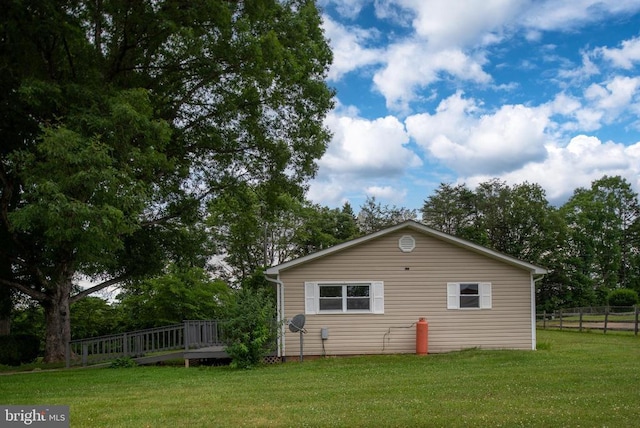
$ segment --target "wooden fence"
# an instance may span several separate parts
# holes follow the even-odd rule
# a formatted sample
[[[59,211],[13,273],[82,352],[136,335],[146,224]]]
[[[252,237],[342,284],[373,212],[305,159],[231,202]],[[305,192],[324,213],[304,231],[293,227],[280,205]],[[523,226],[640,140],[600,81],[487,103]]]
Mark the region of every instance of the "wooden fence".
[[[601,307],[592,307],[561,309],[550,312],[545,311],[537,314],[537,326],[546,329],[567,329],[583,331],[584,330],[602,330],[605,334],[608,331],[633,331],[635,335],[638,335],[639,329],[640,307],[636,306],[630,307],[622,307],[605,306]]]
[[[150,354],[179,350],[184,351],[206,347],[223,345],[223,322],[216,320],[187,320],[182,323],[161,327],[135,331],[112,335],[76,340],[68,342],[66,352],[66,364],[69,368],[73,362],[79,363],[85,366],[124,357],[130,357],[135,358]]]

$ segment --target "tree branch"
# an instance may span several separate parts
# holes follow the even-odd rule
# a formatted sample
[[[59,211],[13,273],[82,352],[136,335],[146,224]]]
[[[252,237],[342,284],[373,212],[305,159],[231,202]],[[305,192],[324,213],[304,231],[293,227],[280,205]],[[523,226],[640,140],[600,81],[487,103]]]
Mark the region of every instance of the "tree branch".
[[[43,302],[48,297],[45,293],[35,290],[25,285],[18,282],[11,281],[0,278],[0,284],[8,286],[17,290],[25,294],[38,301]]]
[[[117,284],[124,281],[130,277],[126,274],[106,281],[84,290],[70,297],[70,303],[73,303],[91,294],[113,285]]]

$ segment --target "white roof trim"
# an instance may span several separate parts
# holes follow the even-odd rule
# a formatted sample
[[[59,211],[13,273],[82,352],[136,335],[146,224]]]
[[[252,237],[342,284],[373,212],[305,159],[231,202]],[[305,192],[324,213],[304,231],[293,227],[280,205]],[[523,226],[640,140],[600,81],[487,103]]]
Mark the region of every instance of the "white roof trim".
[[[533,274],[539,274],[541,275],[549,273],[547,269],[529,263],[460,238],[438,231],[413,220],[409,220],[404,222],[365,236],[360,237],[334,246],[269,268],[265,271],[265,275],[274,276],[278,275],[282,271],[313,260],[342,250],[388,234],[404,228],[409,228],[423,233],[441,240],[481,254],[531,272]]]

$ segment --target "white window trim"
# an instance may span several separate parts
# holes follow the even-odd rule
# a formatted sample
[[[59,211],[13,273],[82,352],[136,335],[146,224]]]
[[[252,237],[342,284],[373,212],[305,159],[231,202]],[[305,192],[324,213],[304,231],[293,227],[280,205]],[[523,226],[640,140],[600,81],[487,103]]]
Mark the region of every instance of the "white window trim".
[[[490,282],[468,281],[460,281],[462,282],[447,283],[447,309],[460,310],[475,310],[492,309],[492,285]],[[460,308],[460,284],[478,284],[480,301],[478,308]]]
[[[305,282],[304,287],[305,314],[384,314],[384,283],[381,281],[368,281],[327,281]],[[341,310],[319,311],[319,287],[322,285],[370,285],[370,310]]]

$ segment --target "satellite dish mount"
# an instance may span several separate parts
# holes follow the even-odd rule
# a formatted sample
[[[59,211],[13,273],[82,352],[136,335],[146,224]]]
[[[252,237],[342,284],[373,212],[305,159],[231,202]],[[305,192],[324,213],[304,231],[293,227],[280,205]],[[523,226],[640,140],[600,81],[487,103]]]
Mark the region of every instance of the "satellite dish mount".
[[[289,326],[289,330],[294,333],[299,332],[300,336],[300,357],[299,361],[302,362],[303,360],[303,334],[307,332],[304,328],[305,322],[305,314],[297,314],[290,320],[288,324]]]

